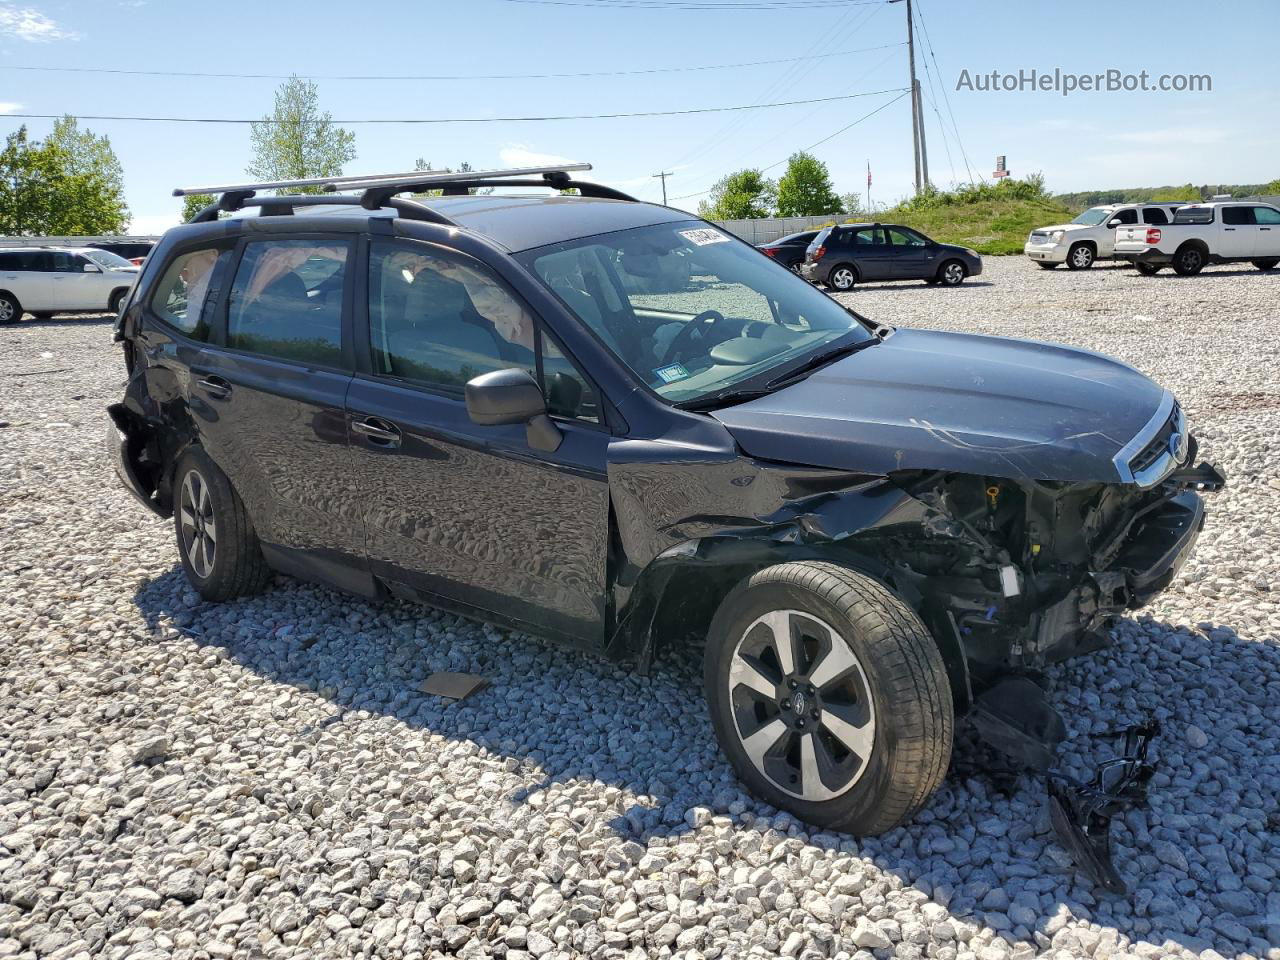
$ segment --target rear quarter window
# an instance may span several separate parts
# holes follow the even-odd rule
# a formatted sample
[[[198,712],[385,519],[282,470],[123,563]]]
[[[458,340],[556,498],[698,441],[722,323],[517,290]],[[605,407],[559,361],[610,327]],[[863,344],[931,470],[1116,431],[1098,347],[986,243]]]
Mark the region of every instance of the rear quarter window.
[[[1173,224],[1208,224],[1214,222],[1214,208],[1197,208],[1185,207],[1177,210],[1174,215]]]
[[[208,248],[188,252],[178,256],[170,263],[156,286],[150,302],[151,312],[165,323],[192,338],[203,340],[208,339],[208,326],[205,320],[207,296],[220,259],[228,255],[219,249]]]

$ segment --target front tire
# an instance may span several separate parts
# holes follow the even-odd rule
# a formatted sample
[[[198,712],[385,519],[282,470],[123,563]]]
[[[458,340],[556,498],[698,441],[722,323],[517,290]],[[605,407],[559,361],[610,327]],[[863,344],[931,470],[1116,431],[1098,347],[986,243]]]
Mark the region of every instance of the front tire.
[[[937,278],[944,286],[957,286],[963,283],[968,275],[967,269],[961,261],[951,260],[944,263],[938,271]]]
[[[1138,272],[1145,276],[1152,276],[1158,273],[1162,269],[1162,265],[1138,262],[1135,265]]]
[[[949,764],[953,739],[954,711],[949,682],[938,647],[913,610],[878,581],[833,563],[795,562],[766,567],[731,590],[713,619],[705,654],[704,677],[714,727],[720,743],[740,778],[760,798],[813,824],[865,836],[883,833],[917,812],[941,783]]]
[[[17,323],[21,318],[23,311],[20,303],[14,295],[6,292],[0,292],[0,324],[6,324]]]
[[[1198,274],[1206,264],[1206,256],[1199,246],[1189,245],[1178,250],[1173,259],[1173,269],[1180,276],[1190,276]]]
[[[174,495],[174,529],[182,565],[189,581],[205,600],[222,601],[259,592],[265,586],[270,574],[257,537],[243,503],[224,474],[202,450],[193,447],[182,455],[175,472]]]
[[[1280,262],[1280,258],[1264,258],[1251,261],[1253,266],[1260,270],[1270,270],[1275,268]]]
[[[1078,243],[1070,247],[1066,261],[1069,270],[1087,270],[1093,266],[1096,256],[1094,248],[1089,243]]]
[[[130,291],[126,288],[114,291],[109,298],[108,307],[110,313],[119,315],[120,305]]]
[[[827,285],[836,291],[845,292],[852,289],[856,285],[857,278],[853,268],[842,264],[832,269],[827,281]]]

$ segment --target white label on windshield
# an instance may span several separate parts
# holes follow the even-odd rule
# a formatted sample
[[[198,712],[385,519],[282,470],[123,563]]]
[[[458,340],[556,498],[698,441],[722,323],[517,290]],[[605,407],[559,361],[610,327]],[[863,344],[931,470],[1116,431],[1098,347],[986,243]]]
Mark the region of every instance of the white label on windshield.
[[[718,243],[729,242],[730,238],[718,230],[707,228],[682,231],[679,234],[697,246],[703,246]]]

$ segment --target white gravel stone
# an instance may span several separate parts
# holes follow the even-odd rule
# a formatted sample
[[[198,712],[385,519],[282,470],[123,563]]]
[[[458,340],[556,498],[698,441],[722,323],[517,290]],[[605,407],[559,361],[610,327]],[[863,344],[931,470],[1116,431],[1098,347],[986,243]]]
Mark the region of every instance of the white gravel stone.
[[[0,957],[126,958],[506,956],[620,958],[656,956],[906,958],[1136,957],[1273,958],[1280,938],[1280,605],[1271,586],[1280,576],[1280,290],[1275,273],[1216,267],[1195,278],[1146,277],[1104,264],[1087,273],[1042,272],[1020,258],[988,259],[984,275],[956,290],[889,284],[863,286],[840,299],[882,322],[1062,341],[1119,356],[1176,391],[1209,458],[1223,464],[1231,485],[1213,498],[1197,551],[1167,592],[1117,625],[1111,649],[1048,669],[1050,696],[1070,728],[1061,763],[1082,778],[1110,747],[1096,736],[1154,712],[1163,725],[1149,809],[1133,811],[1112,827],[1116,861],[1135,893],[1127,900],[1088,889],[1048,831],[1042,785],[1027,777],[1001,787],[985,776],[953,773],[915,821],[880,838],[847,838],[812,829],[748,796],[714,746],[695,650],[666,655],[647,678],[545,642],[407,603],[374,604],[282,578],[264,595],[224,605],[203,604],[180,577],[169,524],[151,518],[113,480],[102,443],[105,405],[120,398],[123,366],[106,318],[0,326],[0,488]],[[427,674],[450,669],[481,674],[491,687],[449,706],[417,692]]]

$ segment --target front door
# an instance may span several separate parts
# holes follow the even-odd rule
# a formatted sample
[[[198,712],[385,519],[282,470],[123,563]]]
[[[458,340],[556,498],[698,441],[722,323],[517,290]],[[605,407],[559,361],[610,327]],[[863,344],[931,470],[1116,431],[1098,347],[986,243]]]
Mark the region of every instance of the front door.
[[[368,591],[361,495],[353,480],[344,408],[353,368],[345,304],[348,297],[350,245],[346,238],[284,238],[243,242],[228,295],[222,299],[213,340],[193,363],[190,406],[203,444],[241,496],[272,563],[279,568],[357,591]]]
[[[922,279],[933,276],[936,271],[936,266],[930,262],[928,243],[924,237],[912,230],[902,227],[886,227],[885,231],[891,258],[891,266],[894,277],[898,279]]]
[[[84,272],[84,266],[89,263],[85,257],[64,251],[52,251],[50,254],[52,265],[51,279],[52,299],[51,308],[59,310],[76,310],[90,308],[86,301],[86,289],[96,290],[102,273],[90,274]],[[101,305],[105,308],[107,296],[103,293]]]
[[[1257,233],[1254,254],[1259,259],[1280,257],[1280,210],[1267,206],[1253,207]]]
[[[608,495],[605,457],[608,440],[594,389],[540,328],[530,311],[487,267],[468,257],[422,242],[373,240],[368,257],[368,370],[356,375],[347,400],[357,482],[364,492],[367,550],[372,573],[422,593],[485,610],[496,617],[595,644],[604,642]],[[480,373],[509,366],[541,372],[550,411],[564,437],[553,454],[531,448],[523,425],[479,426],[469,420],[462,393],[466,381]]]

